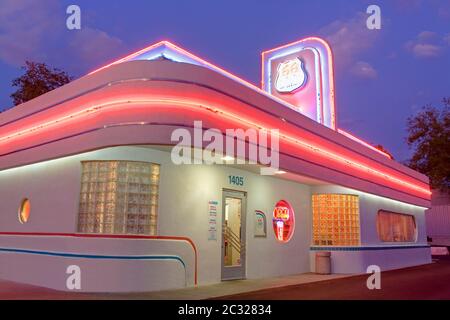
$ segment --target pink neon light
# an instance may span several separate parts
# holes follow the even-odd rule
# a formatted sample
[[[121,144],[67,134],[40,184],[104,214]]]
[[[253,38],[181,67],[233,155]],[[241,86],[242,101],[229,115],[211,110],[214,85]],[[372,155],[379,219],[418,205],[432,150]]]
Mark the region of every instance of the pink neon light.
[[[97,69],[89,73],[89,76],[99,71],[107,68],[113,65],[121,63],[133,58],[143,53],[159,46],[164,45],[184,55],[185,55],[201,64],[205,65],[212,69],[217,71],[253,90],[270,98],[273,100],[290,108],[296,110],[296,108],[285,101],[268,93],[260,88],[249,82],[209,62],[191,53],[172,43],[168,41],[164,40],[129,55]]]
[[[151,45],[145,48],[133,53],[126,56],[106,65],[99,68],[89,73],[88,75],[90,75],[107,68],[113,65],[121,63],[133,58],[145,52],[162,45],[166,45],[170,43],[167,41],[161,41],[159,42]]]
[[[156,236],[134,235],[118,235],[96,234],[89,234],[67,233],[43,233],[21,232],[0,232],[0,236],[6,236],[4,235],[15,236],[39,236],[62,237],[92,238],[124,239],[133,239],[164,240],[185,241],[189,243],[193,249],[194,253],[194,284],[197,285],[198,283],[198,253],[197,248],[195,244],[191,239],[187,237],[175,236]]]
[[[273,211],[273,229],[275,234],[278,241],[287,243],[292,237],[294,233],[295,227],[295,213],[290,203],[285,200],[281,200],[277,202]]]
[[[176,105],[196,109],[200,108],[223,116],[239,123],[244,123],[252,127],[268,131],[271,129],[263,127],[259,124],[240,115],[217,108],[217,106],[205,104],[198,101],[179,100],[171,98],[167,99],[160,98],[154,99],[143,98],[145,99],[136,99],[118,100],[90,107],[48,122],[41,124],[4,136],[0,136],[0,143],[7,140],[11,141],[16,138],[50,127],[82,117],[99,111],[105,109],[119,105],[128,104],[140,104],[144,103],[149,105],[154,104]],[[357,161],[328,150],[301,138],[294,137],[280,132],[280,138],[297,146],[299,146],[312,152],[318,152],[328,159],[334,162],[339,162],[343,164],[352,166],[359,170],[391,181],[398,184],[420,192],[427,195],[431,194],[430,190],[395,177],[389,174],[370,167]]]
[[[227,75],[231,78],[264,94],[267,95],[266,91],[259,88],[237,76],[196,56],[185,50],[169,42],[164,40],[149,46],[95,70],[89,73],[90,75],[116,64],[124,62],[152,49],[162,45],[165,45],[197,61],[221,72]],[[328,43],[322,39],[317,37],[309,37],[293,42],[268,50],[262,52],[262,81],[264,81],[263,77],[264,73],[264,55],[276,51],[310,40],[314,40],[323,44],[327,50],[329,65],[329,72],[330,100],[332,128],[336,128],[335,117],[334,77],[333,70],[334,63],[333,60],[332,50]],[[345,131],[338,129],[337,130],[342,134],[385,156],[391,158],[389,155],[367,143]],[[286,102],[274,96],[270,95],[270,97],[286,105]]]
[[[377,148],[364,141],[345,131],[339,128],[338,127],[338,132],[351,139],[373,150],[391,159],[392,157],[388,154]]]
[[[261,56],[262,60],[262,82],[261,84],[264,89],[264,72],[265,68],[264,61],[264,56],[269,53],[276,51],[305,42],[311,40],[317,41],[324,45],[326,49],[328,57],[329,67],[329,76],[330,102],[331,126],[331,128],[336,129],[336,118],[335,105],[334,82],[334,75],[333,70],[334,66],[332,50],[328,43],[322,39],[318,37],[309,37],[299,40],[267,50],[262,52]]]

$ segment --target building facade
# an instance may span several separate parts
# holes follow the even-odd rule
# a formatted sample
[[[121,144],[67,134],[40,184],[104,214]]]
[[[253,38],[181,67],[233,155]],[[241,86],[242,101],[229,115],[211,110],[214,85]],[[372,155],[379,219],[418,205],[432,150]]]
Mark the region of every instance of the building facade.
[[[148,291],[215,283],[225,280],[269,277],[314,271],[314,254],[319,251],[330,251],[333,273],[364,273],[369,265],[378,265],[383,270],[430,263],[430,249],[427,243],[424,212],[430,201],[428,178],[394,161],[378,150],[338,128],[335,112],[332,56],[330,47],[321,39],[310,38],[263,53],[263,83],[260,89],[168,42],[155,44],[33,100],[0,114],[0,278],[71,291],[70,275],[79,272],[82,283],[74,289],[89,292]],[[230,153],[225,142],[214,144],[214,157],[223,161],[212,165],[204,161],[205,151],[211,151],[212,136],[235,143]],[[263,150],[277,156],[276,167],[258,155],[254,160],[250,150]],[[183,151],[180,164],[174,157],[174,146]],[[266,141],[260,138],[277,129],[277,135]],[[257,131],[260,139],[252,140],[250,128]],[[237,134],[228,140],[230,128]]]
[[[433,192],[431,200],[431,208],[426,211],[426,222],[428,242],[433,246],[445,246],[450,247],[450,193],[436,189]]]

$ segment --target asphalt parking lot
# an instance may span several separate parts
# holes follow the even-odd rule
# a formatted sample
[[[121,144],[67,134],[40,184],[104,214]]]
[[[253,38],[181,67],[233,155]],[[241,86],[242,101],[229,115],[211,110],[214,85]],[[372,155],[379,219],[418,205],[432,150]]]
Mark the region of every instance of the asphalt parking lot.
[[[375,299],[379,300],[416,299],[450,299],[450,256],[434,257],[432,264],[384,272],[381,273],[381,289],[377,290],[369,290],[366,285],[368,275],[363,275],[340,279],[329,280],[318,282],[298,285],[294,285],[267,290],[263,290],[222,297],[218,299],[245,300],[321,300],[325,299],[336,300],[350,300]]]

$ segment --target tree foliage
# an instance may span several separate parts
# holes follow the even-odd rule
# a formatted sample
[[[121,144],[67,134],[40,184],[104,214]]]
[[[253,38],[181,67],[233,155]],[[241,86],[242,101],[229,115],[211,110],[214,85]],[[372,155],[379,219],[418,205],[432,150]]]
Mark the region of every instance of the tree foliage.
[[[56,68],[51,68],[44,63],[33,62],[31,61],[26,61],[24,66],[21,68],[25,71],[23,75],[17,78],[12,81],[12,86],[18,89],[10,95],[15,106],[35,98],[43,94],[70,82],[72,78],[65,72]]]
[[[393,155],[383,146],[380,144],[375,145],[374,147],[383,152],[387,154],[388,154],[391,159],[395,159]]]
[[[415,116],[408,118],[407,122],[408,134],[407,140],[408,146],[414,150],[414,154],[407,164],[413,169],[427,175],[430,179],[431,187],[447,191],[450,191],[450,98],[444,98],[442,108],[437,108],[430,105],[426,106]]]

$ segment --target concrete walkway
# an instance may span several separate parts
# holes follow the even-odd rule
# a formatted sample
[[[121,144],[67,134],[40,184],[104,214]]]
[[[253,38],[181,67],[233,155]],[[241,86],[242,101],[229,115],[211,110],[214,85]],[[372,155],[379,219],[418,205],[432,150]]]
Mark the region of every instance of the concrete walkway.
[[[217,284],[195,287],[197,288],[188,288],[150,293],[145,293],[143,298],[154,299],[159,299],[182,300],[188,299],[199,300],[224,296],[260,290],[267,289],[271,289],[300,284],[304,284],[322,281],[343,278],[351,276],[352,275],[319,275],[310,273],[296,275],[270,278],[260,279],[243,280],[225,281]]]
[[[173,290],[143,293],[85,293],[65,292],[7,281],[0,280],[0,299],[59,299],[126,299],[174,300],[200,300],[238,294],[260,290],[278,288],[287,286],[305,284],[327,280],[350,277],[352,275],[320,275],[308,273],[296,275],[279,277],[259,279],[227,281],[216,284]]]

